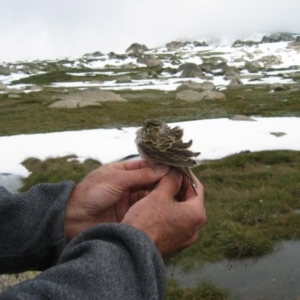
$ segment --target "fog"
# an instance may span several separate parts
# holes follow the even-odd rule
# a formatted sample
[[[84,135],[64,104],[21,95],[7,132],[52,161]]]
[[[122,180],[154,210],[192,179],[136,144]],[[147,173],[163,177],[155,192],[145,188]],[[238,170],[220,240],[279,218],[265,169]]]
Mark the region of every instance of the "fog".
[[[134,42],[145,44],[149,48],[161,46],[173,40],[185,40],[221,38],[230,42],[238,38],[247,38],[256,33],[269,33],[283,31],[299,33],[300,29],[299,15],[300,9],[300,0],[213,0],[208,1],[194,0],[177,1],[165,0],[154,0],[150,1],[140,0],[63,0],[53,0],[49,1],[31,0],[22,1],[18,0],[0,0],[0,31],[1,35],[0,62],[22,60],[47,59],[69,56],[80,55],[97,51],[105,53],[112,52],[123,52]]]

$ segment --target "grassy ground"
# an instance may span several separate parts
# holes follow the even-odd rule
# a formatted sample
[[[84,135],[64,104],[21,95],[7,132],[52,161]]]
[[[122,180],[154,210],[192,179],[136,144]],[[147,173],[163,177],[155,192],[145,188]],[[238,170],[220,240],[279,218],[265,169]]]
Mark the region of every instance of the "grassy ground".
[[[97,128],[108,128],[126,126],[138,126],[141,120],[154,117],[170,122],[201,119],[230,117],[236,114],[268,116],[300,116],[300,106],[299,93],[282,92],[270,93],[268,86],[254,87],[249,91],[249,87],[234,88],[223,91],[228,100],[222,101],[209,100],[196,102],[187,102],[175,99],[176,91],[167,92],[150,90],[136,91],[124,90],[117,93],[129,101],[125,103],[121,102],[104,102],[101,107],[90,107],[70,109],[49,109],[47,106],[56,101],[59,94],[63,93],[64,89],[47,88],[41,92],[22,94],[20,99],[10,99],[7,94],[0,94],[0,136],[24,133],[51,132]]]
[[[300,152],[284,151],[269,151],[257,153],[241,153],[215,162],[207,162],[193,170],[205,187],[206,204],[208,223],[200,232],[197,243],[169,262],[178,264],[185,269],[191,269],[198,266],[204,261],[216,261],[224,258],[235,259],[246,257],[257,257],[271,252],[276,242],[285,239],[300,239],[300,156]],[[184,101],[175,100],[176,91],[169,92],[149,90],[138,91],[126,90],[116,92],[129,101],[125,103],[106,102],[100,107],[90,107],[74,109],[48,109],[48,105],[56,101],[58,95],[66,91],[62,88],[45,87],[42,92],[24,94],[18,99],[11,99],[5,94],[0,94],[0,136],[27,133],[50,132],[96,128],[107,128],[139,125],[141,120],[152,117],[159,118],[167,122],[201,119],[230,117],[236,114],[267,116],[300,116],[300,92],[290,93],[289,89],[284,92],[269,93],[269,86],[248,86],[224,90],[227,100],[222,102],[209,100],[189,103]],[[71,179],[77,182],[92,170],[102,164],[93,160],[87,160],[81,165],[74,156],[60,158],[53,158],[43,161],[31,158],[22,163],[33,173],[24,182],[23,191],[37,183],[44,182],[56,182]],[[169,281],[166,299],[233,299],[229,292],[219,288],[210,283],[202,283],[195,288],[181,289],[175,282]],[[22,79],[19,83],[49,85],[53,82],[69,81],[112,80],[118,76],[98,75],[92,78],[88,76],[77,77],[66,74],[67,70],[57,70],[47,74]],[[29,272],[21,275],[0,276],[0,290],[35,275]],[[138,72],[147,71],[145,67],[134,71],[130,74],[133,78]],[[68,92],[78,90],[69,88]]]

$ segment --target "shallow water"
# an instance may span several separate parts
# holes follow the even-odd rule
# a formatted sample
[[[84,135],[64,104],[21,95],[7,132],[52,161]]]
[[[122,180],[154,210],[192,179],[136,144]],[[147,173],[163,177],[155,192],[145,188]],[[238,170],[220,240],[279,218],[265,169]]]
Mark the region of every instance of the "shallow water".
[[[6,174],[0,173],[0,186],[2,186],[6,188],[9,192],[13,193],[17,193],[19,188],[21,188],[23,183],[22,182],[22,177],[18,175],[10,174]]]
[[[168,267],[167,270],[168,277],[172,277],[183,287],[191,287],[196,285],[203,280],[208,280],[221,287],[228,289],[234,295],[238,295],[243,300],[257,300],[262,298],[272,300],[290,300],[300,296],[300,241],[284,241],[278,245],[273,253],[264,257],[255,260],[251,259],[246,259],[233,262],[226,260],[215,263],[207,263],[199,269],[191,272],[185,273],[177,267]]]

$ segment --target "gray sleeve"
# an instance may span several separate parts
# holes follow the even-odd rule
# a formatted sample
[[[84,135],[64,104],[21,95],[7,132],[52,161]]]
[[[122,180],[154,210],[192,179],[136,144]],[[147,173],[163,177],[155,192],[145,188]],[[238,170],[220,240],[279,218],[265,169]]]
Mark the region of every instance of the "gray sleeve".
[[[58,184],[40,184],[35,186],[24,193],[18,194],[12,194],[2,187],[0,187],[0,274],[7,273],[16,273],[28,270],[43,270],[55,264],[61,252],[65,246],[64,227],[63,229],[65,210],[66,204],[75,185],[72,181],[68,181]]]
[[[163,261],[156,247],[147,235],[137,229],[123,224],[109,223],[95,226],[85,231],[70,242],[63,251],[56,266],[48,269],[34,279],[21,283],[14,287],[5,291],[0,297],[0,299],[87,299],[125,300],[153,299],[164,299],[166,281]]]

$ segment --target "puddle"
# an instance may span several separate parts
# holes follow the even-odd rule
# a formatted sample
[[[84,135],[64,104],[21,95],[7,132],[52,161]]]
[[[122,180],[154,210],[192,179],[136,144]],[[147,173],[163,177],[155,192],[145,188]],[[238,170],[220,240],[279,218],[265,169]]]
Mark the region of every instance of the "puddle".
[[[206,280],[216,284],[221,287],[228,289],[233,295],[237,295],[244,300],[255,300],[259,299],[280,300],[289,300],[294,299],[300,296],[300,241],[284,241],[278,245],[275,251],[271,254],[257,260],[248,259],[232,262],[226,260],[215,263],[207,263],[199,269],[186,273],[176,267],[172,266],[167,267],[167,276],[173,278],[183,287],[191,287],[196,285],[200,282]]]
[[[2,186],[6,188],[9,192],[14,193],[18,193],[18,189],[22,187],[23,183],[22,182],[22,176],[12,174],[0,173],[0,186]]]

